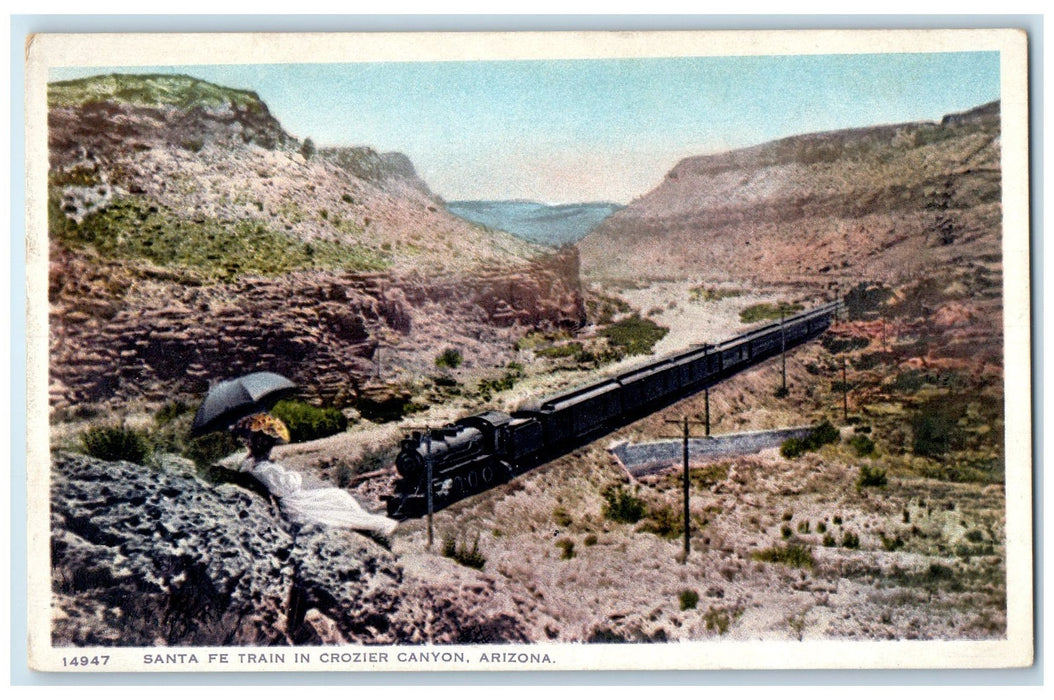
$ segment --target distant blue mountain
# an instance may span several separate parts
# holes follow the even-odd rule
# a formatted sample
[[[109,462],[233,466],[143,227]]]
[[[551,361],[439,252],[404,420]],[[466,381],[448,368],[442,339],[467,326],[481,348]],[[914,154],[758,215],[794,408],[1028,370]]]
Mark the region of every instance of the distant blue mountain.
[[[575,243],[582,238],[600,222],[620,209],[621,205],[605,202],[594,202],[552,205],[529,201],[516,200],[512,201],[459,201],[446,203],[447,209],[456,216],[491,228],[502,230],[534,243],[555,247]]]

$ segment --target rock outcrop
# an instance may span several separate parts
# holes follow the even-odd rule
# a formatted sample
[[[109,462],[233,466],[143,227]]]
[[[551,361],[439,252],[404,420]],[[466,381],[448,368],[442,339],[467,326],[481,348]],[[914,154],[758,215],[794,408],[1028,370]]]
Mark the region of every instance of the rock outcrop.
[[[358,178],[383,185],[391,183],[417,190],[421,193],[439,203],[440,199],[433,194],[427,184],[418,176],[411,160],[402,153],[380,153],[369,147],[337,147],[320,150],[322,156]]]
[[[262,369],[284,373],[302,386],[304,397],[337,405],[352,404],[361,386],[372,378],[379,338],[397,339],[407,362],[430,363],[440,342],[462,345],[471,359],[473,342],[511,347],[516,329],[574,327],[584,322],[584,306],[578,280],[578,258],[570,249],[519,268],[491,271],[469,278],[323,272],[298,272],[274,278],[245,278],[234,283],[201,286],[181,284],[158,270],[150,279],[135,278],[122,266],[90,263],[54,250],[51,279],[51,404],[55,409],[77,404],[141,398],[158,401],[177,394],[202,394],[215,381]]]
[[[191,463],[168,456],[152,467],[122,462],[108,462],[61,452],[52,461],[51,509],[52,639],[56,646],[293,645],[526,641],[526,634],[512,617],[479,601],[495,595],[493,587],[477,580],[469,583],[468,608],[456,590],[428,590],[406,577],[398,559],[386,547],[364,535],[344,529],[292,528],[265,497],[232,483],[210,484],[195,477]]]

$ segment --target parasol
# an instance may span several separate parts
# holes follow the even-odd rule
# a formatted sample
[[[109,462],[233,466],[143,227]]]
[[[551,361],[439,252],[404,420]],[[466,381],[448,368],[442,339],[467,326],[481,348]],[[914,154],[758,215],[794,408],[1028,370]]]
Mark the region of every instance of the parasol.
[[[197,412],[191,430],[193,436],[227,428],[238,420],[250,415],[267,411],[279,400],[296,392],[296,385],[284,376],[270,372],[257,372],[219,383],[210,389]]]

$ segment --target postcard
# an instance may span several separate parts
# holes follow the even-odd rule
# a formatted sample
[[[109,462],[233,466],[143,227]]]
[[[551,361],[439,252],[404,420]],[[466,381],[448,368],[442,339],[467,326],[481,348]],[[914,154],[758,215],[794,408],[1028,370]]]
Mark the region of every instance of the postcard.
[[[1033,626],[1027,34],[997,30],[33,35],[26,49],[30,668],[46,672],[409,671],[1014,668],[1033,663]]]

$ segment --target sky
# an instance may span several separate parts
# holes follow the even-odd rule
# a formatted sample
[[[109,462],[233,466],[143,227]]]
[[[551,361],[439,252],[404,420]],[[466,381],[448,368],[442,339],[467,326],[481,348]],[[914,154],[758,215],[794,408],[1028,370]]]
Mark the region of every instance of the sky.
[[[432,190],[447,200],[526,199],[552,203],[607,201],[625,204],[653,189],[682,158],[745,147],[796,134],[921,120],[930,121],[1000,98],[999,54],[995,52],[763,56],[633,59],[420,62],[408,63],[139,66],[132,68],[52,69],[51,80],[64,80],[102,73],[181,73],[229,87],[255,91],[288,132],[301,139],[309,137],[319,146],[364,146],[407,154]]]

